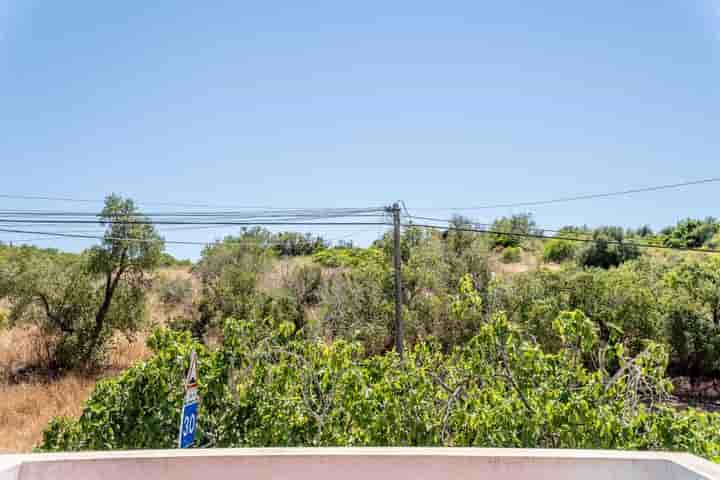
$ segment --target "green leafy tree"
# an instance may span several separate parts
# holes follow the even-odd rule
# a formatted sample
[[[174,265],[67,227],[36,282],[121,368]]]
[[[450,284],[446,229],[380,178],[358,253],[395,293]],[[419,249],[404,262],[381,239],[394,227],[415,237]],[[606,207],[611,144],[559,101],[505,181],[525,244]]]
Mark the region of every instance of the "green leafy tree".
[[[140,215],[132,200],[113,195],[106,198],[104,209],[98,216],[99,222],[106,228],[102,243],[79,255],[73,255],[24,249],[20,249],[0,267],[0,295],[11,302],[11,322],[28,321],[36,323],[48,336],[57,339],[53,367],[66,368],[82,366],[89,367],[101,363],[105,347],[113,331],[120,330],[130,335],[138,328],[144,318],[145,297],[150,281],[150,273],[157,265],[163,249],[163,242],[147,219]]]
[[[592,237],[593,241],[586,246],[579,254],[578,260],[581,265],[591,267],[608,268],[619,265],[624,262],[639,257],[640,253],[638,247],[631,242],[626,241],[623,229],[619,227],[605,227],[594,230]]]
[[[529,212],[524,214],[516,214],[509,217],[502,217],[494,221],[491,228],[495,232],[500,232],[493,235],[492,240],[494,246],[509,247],[519,247],[523,242],[523,235],[533,234],[537,233],[536,223]]]
[[[189,335],[158,332],[150,340],[156,356],[117,377],[100,382],[78,419],[55,419],[45,431],[41,451],[172,447],[182,400],[182,380],[191,348],[198,349],[200,361],[198,442],[203,447],[336,446],[449,446],[684,450],[720,461],[720,416],[689,410],[680,413],[660,405],[671,387],[664,375],[668,351],[652,341],[634,357],[627,354],[622,344],[599,345],[595,324],[580,312],[562,312],[551,324],[562,348],[548,354],[501,313],[479,324],[475,335],[460,347],[444,353],[434,342],[421,342],[409,349],[403,362],[394,352],[367,357],[357,343],[308,341],[296,336],[291,323],[266,321],[274,327],[268,331],[257,322],[226,320],[221,348],[209,352],[193,342]],[[470,291],[459,294],[454,309],[456,315],[473,317],[482,306]],[[596,370],[588,370],[585,357],[599,351]]]
[[[577,248],[575,242],[559,239],[554,239],[549,241],[544,245],[543,254],[543,260],[547,262],[561,263],[566,261],[571,260],[575,257]]]
[[[664,244],[676,248],[699,248],[705,246],[720,229],[720,225],[715,218],[710,217],[704,220],[690,219],[681,220],[674,228],[667,229]]]
[[[720,257],[714,256],[710,256],[702,258],[687,258],[675,268],[668,272],[665,278],[667,285],[675,292],[675,299],[669,299],[670,302],[677,301],[678,294],[693,306],[701,311],[716,325],[720,326]]]
[[[310,233],[303,234],[296,232],[284,232],[273,235],[272,240],[273,244],[272,247],[280,256],[304,256],[311,255],[321,250],[328,248],[329,243],[319,236],[314,236]]]

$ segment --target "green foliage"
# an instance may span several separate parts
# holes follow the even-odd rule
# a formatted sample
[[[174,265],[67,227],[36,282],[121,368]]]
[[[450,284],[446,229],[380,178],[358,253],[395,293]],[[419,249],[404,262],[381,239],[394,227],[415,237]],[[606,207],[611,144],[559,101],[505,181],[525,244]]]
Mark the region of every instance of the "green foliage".
[[[262,229],[245,229],[238,237],[229,236],[204,248],[200,259],[193,268],[193,272],[198,276],[202,285],[198,319],[193,329],[197,338],[201,338],[210,326],[218,325],[222,318],[233,316],[246,319],[255,308],[262,296],[258,290],[258,280],[260,275],[269,269],[273,252],[266,247],[270,233]]]
[[[515,276],[504,282],[495,282],[491,294],[497,309],[509,312],[511,320],[521,325],[547,349],[556,350],[560,345],[557,337],[553,334],[552,321],[563,311],[581,310],[597,325],[602,341],[618,340],[627,343],[632,353],[642,349],[647,340],[664,341],[663,313],[658,304],[657,283],[635,264],[628,264],[616,269],[606,270],[597,269],[583,270],[569,266],[560,271],[542,270]]]
[[[385,259],[383,252],[378,248],[371,247],[366,249],[360,248],[337,248],[321,250],[313,255],[313,260],[322,266],[331,268],[354,267],[358,267],[362,265],[382,263]]]
[[[341,271],[329,276],[321,291],[322,319],[323,337],[331,339],[342,339],[362,342],[368,352],[377,353],[388,349],[392,342],[392,323],[394,308],[391,292],[390,273],[386,265],[370,263],[360,268]]]
[[[546,262],[562,263],[574,259],[576,252],[576,243],[571,241],[556,239],[546,242],[543,249],[543,260]]]
[[[672,227],[665,232],[666,236],[664,240],[665,245],[678,248],[699,248],[705,246],[720,230],[720,225],[715,218],[710,217],[704,220],[689,219],[681,220],[673,229]]]
[[[11,325],[21,321],[36,323],[48,338],[57,338],[51,357],[54,368],[94,367],[103,361],[108,341],[114,331],[122,331],[129,335],[139,328],[144,318],[145,296],[150,284],[149,274],[158,264],[164,243],[147,219],[139,215],[133,201],[110,195],[97,219],[106,229],[102,243],[79,256],[30,248],[20,248],[12,251],[0,267],[0,298],[8,298],[11,308],[10,319]]]
[[[61,419],[53,421],[45,432],[40,451],[125,449],[171,447],[175,441],[181,401],[183,373],[192,347],[198,350],[200,359],[199,443],[204,446],[229,447],[288,446],[452,446],[684,450],[720,461],[720,420],[717,414],[699,413],[691,409],[681,413],[657,406],[671,387],[663,375],[668,352],[653,342],[633,358],[626,354],[621,344],[599,346],[592,322],[579,312],[563,312],[551,324],[564,346],[556,353],[546,353],[501,314],[478,324],[475,336],[446,354],[432,342],[418,342],[402,362],[395,353],[366,357],[358,344],[339,341],[328,344],[298,338],[291,324],[268,321],[275,326],[268,330],[256,322],[226,320],[222,347],[209,353],[185,335],[158,332],[150,341],[157,353],[149,361],[136,365],[117,378],[100,382],[78,420]],[[459,317],[474,316],[481,306],[466,279],[453,310]],[[599,368],[590,371],[582,359],[599,350]]]
[[[312,263],[298,266],[286,273],[281,287],[270,291],[257,285],[278,253],[292,255],[274,247],[275,236],[264,229],[249,229],[207,247],[193,269],[201,284],[197,318],[171,322],[182,333],[156,332],[150,342],[157,355],[115,379],[101,383],[79,420],[56,419],[47,429],[42,449],[145,448],[172,446],[177,428],[184,363],[191,348],[201,351],[201,445],[207,446],[390,445],[669,449],[687,450],[720,461],[719,416],[690,410],[680,413],[662,406],[670,389],[665,373],[720,378],[720,259],[709,255],[673,255],[653,251],[641,256],[631,239],[643,237],[645,244],[672,234],[669,230],[655,238],[650,230],[564,228],[560,235],[594,239],[585,246],[558,239],[545,243],[544,260],[563,263],[561,269],[545,268],[494,278],[487,265],[491,250],[507,244],[502,254],[513,260],[533,243],[518,246],[513,235],[498,234],[490,238],[465,230],[471,221],[458,216],[443,234],[407,227],[401,237],[403,304],[406,356],[403,362],[393,353],[394,325],[392,238],[388,233],[370,248],[337,248],[315,251]],[[88,280],[74,257],[48,252],[27,256],[43,265],[44,270],[5,260],[0,248],[0,272],[9,265],[15,269],[0,278],[0,291],[15,291],[15,275],[28,275],[25,284],[50,279],[58,302],[67,298],[86,301],[90,312],[98,280]],[[536,226],[528,215],[498,220],[502,232],[534,233]],[[210,352],[197,344],[210,325],[223,329],[221,344]],[[29,303],[26,311],[43,314],[42,304]],[[78,351],[82,337],[69,351]],[[133,416],[134,430],[125,418]]]
[[[496,247],[518,247],[523,243],[524,237],[517,235],[509,235],[513,233],[523,235],[536,234],[536,224],[531,213],[525,214],[516,214],[509,217],[503,217],[496,219],[492,225],[491,230],[495,232],[502,232],[492,236],[492,244]]]
[[[163,252],[160,256],[158,267],[166,268],[181,267],[191,267],[193,263],[189,260],[185,259],[178,259],[166,252]]]
[[[314,236],[310,233],[303,234],[296,232],[283,232],[273,236],[273,248],[279,255],[286,256],[306,256],[311,255],[328,247],[328,243],[320,236]]]
[[[720,257],[686,258],[663,276],[663,283],[667,288],[663,297],[663,303],[668,313],[669,340],[673,351],[677,356],[676,372],[693,376],[708,375],[715,377],[720,376]]]
[[[191,349],[196,349],[200,360],[200,378],[203,384],[212,376],[207,373],[207,353],[201,346],[192,341],[188,333],[178,333],[167,331],[157,331],[147,342],[155,353],[151,360],[137,364],[116,378],[101,380],[86,403],[81,417],[76,422],[66,418],[54,419],[44,433],[42,450],[49,451],[126,449],[137,448],[173,448],[177,442],[178,414],[182,404],[184,373],[187,369]]]
[[[613,266],[617,266],[626,261],[639,257],[640,253],[637,247],[630,242],[626,242],[624,233],[622,228],[616,227],[606,227],[597,229],[593,233],[592,238],[593,242],[587,244],[585,248],[580,251],[578,258],[580,265],[591,267],[609,268]]]
[[[515,247],[511,246],[503,249],[503,251],[500,258],[503,263],[518,263],[521,259],[521,255],[522,251],[520,247]]]

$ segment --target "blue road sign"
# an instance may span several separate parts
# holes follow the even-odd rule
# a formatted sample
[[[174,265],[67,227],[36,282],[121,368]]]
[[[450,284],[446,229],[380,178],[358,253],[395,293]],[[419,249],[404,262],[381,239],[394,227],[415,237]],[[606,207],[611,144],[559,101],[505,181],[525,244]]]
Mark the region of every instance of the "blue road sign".
[[[197,424],[197,418],[199,399],[197,388],[197,357],[195,351],[192,351],[190,365],[185,382],[185,393],[180,423],[178,442],[179,448],[186,448],[192,445],[194,441]]]
[[[198,402],[185,404],[183,408],[181,420],[179,446],[181,448],[186,448],[192,445],[194,441],[197,424],[197,416]]]

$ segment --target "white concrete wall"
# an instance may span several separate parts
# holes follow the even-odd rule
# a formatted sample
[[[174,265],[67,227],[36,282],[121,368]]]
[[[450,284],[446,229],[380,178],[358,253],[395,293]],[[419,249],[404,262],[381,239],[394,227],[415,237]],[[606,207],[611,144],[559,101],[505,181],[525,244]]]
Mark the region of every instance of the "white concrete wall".
[[[659,480],[702,479],[720,479],[720,466],[690,455],[649,452],[626,452],[559,450],[382,448],[356,449],[209,449],[115,452],[99,452],[72,454],[45,454],[0,456],[0,480],[100,480],[161,479],[184,480],[188,479],[307,480],[391,480],[411,479],[424,480],[485,479],[500,480],[573,479],[592,480],[655,479]]]

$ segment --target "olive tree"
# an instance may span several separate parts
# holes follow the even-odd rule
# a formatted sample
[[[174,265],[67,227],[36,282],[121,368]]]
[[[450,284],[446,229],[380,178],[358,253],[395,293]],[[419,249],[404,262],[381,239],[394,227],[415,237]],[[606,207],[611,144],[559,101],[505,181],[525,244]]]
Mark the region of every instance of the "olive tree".
[[[145,297],[150,281],[150,273],[158,265],[164,246],[163,241],[147,218],[141,216],[132,200],[110,195],[98,217],[99,223],[106,228],[100,244],[78,255],[39,251],[35,249],[18,249],[0,268],[0,296],[10,301],[10,322],[28,322],[36,324],[53,343],[52,368],[92,367],[102,361],[108,341],[114,331],[122,331],[129,335],[140,326],[145,317]]]

